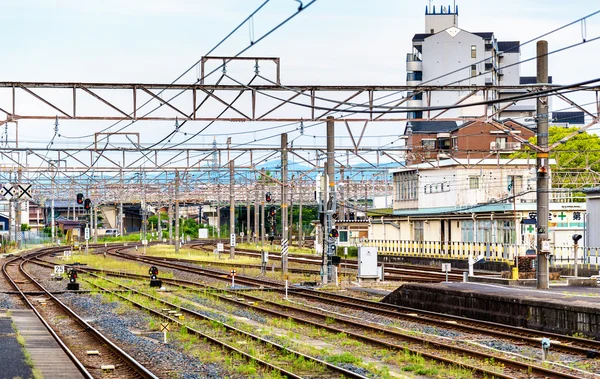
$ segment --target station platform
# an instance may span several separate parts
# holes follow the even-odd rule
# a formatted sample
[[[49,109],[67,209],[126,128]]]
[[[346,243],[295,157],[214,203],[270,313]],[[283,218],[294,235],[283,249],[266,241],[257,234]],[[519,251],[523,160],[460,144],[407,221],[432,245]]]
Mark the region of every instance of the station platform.
[[[600,339],[600,287],[582,287],[562,285],[551,285],[549,290],[539,290],[535,288],[483,283],[444,282],[431,284],[405,284],[384,298],[382,302],[413,308],[510,325],[551,332],[572,335],[576,333]]]
[[[44,378],[85,378],[76,367],[31,309],[12,309],[10,310],[0,310],[0,368],[0,378],[12,378],[17,377],[28,378],[33,377],[31,368],[26,364],[23,349],[30,357],[34,367]],[[24,348],[17,341],[15,330],[22,336],[25,342]],[[6,370],[11,367],[15,373]]]

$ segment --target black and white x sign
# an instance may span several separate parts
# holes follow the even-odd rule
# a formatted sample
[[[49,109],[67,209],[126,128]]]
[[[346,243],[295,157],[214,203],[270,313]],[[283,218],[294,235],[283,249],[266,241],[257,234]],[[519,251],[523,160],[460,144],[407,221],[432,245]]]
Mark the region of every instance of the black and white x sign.
[[[30,194],[31,185],[29,184],[21,184],[17,187],[19,187],[19,198],[28,200],[32,199],[31,192]]]
[[[8,200],[10,200],[12,196],[10,193],[11,185],[6,184],[8,185],[3,185],[0,189],[0,195],[4,197]]]

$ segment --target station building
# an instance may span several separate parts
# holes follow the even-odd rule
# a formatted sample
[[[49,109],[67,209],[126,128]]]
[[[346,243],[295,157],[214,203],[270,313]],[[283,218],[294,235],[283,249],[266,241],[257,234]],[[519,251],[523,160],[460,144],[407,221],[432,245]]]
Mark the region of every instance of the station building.
[[[381,254],[418,254],[426,252],[444,255],[458,255],[462,257],[471,253],[483,254],[498,260],[512,260],[515,255],[524,255],[535,249],[536,223],[536,180],[535,159],[447,159],[434,162],[425,162],[393,170],[394,205],[391,215],[374,217],[370,225],[367,244],[379,247]],[[574,233],[583,233],[585,226],[586,199],[567,191],[558,190],[550,193],[549,234],[552,246],[568,255],[573,243],[571,237]]]

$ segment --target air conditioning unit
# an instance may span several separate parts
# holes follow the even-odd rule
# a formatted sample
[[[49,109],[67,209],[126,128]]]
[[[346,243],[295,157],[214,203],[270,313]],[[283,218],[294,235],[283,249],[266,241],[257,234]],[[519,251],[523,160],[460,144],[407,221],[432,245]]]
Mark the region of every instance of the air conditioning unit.
[[[493,83],[492,78],[485,78],[485,85],[487,86],[491,86]]]

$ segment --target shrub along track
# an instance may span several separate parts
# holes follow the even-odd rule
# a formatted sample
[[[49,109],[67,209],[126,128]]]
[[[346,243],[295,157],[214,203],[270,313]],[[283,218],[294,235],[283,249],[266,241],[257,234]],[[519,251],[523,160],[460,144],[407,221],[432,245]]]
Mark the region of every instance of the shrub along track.
[[[212,294],[220,299],[278,317],[291,318],[298,322],[315,326],[337,333],[342,332],[351,337],[373,345],[381,346],[394,350],[408,349],[414,352],[438,361],[449,363],[455,363],[479,372],[483,375],[501,377],[513,377],[523,375],[529,372],[537,374],[542,377],[572,378],[585,377],[592,374],[557,366],[549,368],[534,364],[530,361],[521,362],[495,354],[490,354],[489,350],[465,348],[428,338],[416,337],[386,328],[369,325],[336,314],[336,327],[326,324],[328,316],[322,313],[269,301],[261,297],[251,296],[246,293],[239,300],[229,295]],[[497,369],[488,371],[470,362],[456,362],[456,358],[447,358],[440,355],[430,353],[423,347],[433,347],[437,350],[444,350],[450,353],[481,360],[492,360],[502,364],[509,368],[509,374],[499,374]],[[427,318],[425,322],[435,324],[444,328],[464,330],[481,335],[488,334],[487,330],[482,330],[480,324],[476,327],[460,324],[448,324],[448,319],[444,319],[445,315],[439,315],[441,319]],[[535,346],[539,346],[539,338],[518,336],[507,332],[495,332],[494,336],[510,340],[515,340]],[[328,294],[326,298],[320,297],[321,293],[314,291],[292,291],[297,295],[328,302],[340,302]],[[163,279],[164,282],[180,286],[189,289],[196,289],[199,285],[191,282]],[[112,253],[125,258],[133,258],[152,264],[161,264],[147,257],[135,257],[110,249]],[[580,347],[561,345],[564,350],[572,354],[587,354],[588,350]],[[169,267],[205,275],[208,270],[202,269],[193,269],[187,266],[175,267],[169,263]],[[361,309],[372,312],[374,306],[379,304],[362,300]],[[415,315],[403,315],[409,318],[417,318],[416,322],[424,322]],[[111,273],[117,275],[141,278],[135,275]],[[248,304],[248,298],[263,305]],[[344,298],[343,306],[348,307],[348,298]],[[391,316],[396,317],[403,317],[395,311]],[[398,345],[396,340],[404,340],[404,345]],[[228,279],[221,273],[215,277]],[[214,287],[203,286],[212,290],[218,290]],[[238,283],[246,278],[237,278]],[[265,284],[272,285],[271,280]],[[354,300],[351,306],[357,305]],[[378,337],[368,337],[373,334]],[[256,285],[254,278],[252,282]],[[528,332],[537,332],[524,330]]]
[[[158,378],[151,372],[84,320],[46,289],[27,272],[24,267],[27,262],[41,255],[64,251],[64,247],[41,249],[26,255],[8,260],[2,267],[3,274],[19,294],[27,306],[31,308],[85,378],[100,377],[137,378]],[[115,369],[108,373],[101,368],[106,364],[114,365]],[[90,355],[85,352],[92,349],[98,351],[98,354]],[[40,299],[40,290],[43,297]],[[53,359],[50,355],[47,359]]]

